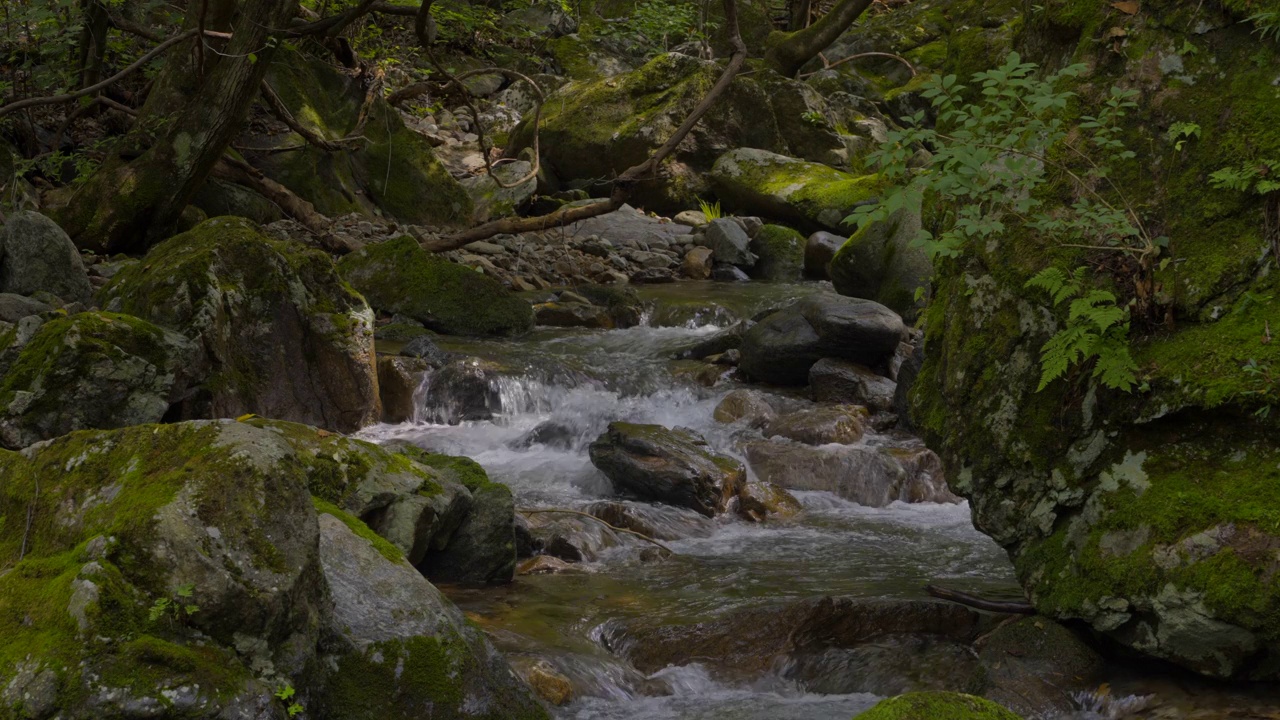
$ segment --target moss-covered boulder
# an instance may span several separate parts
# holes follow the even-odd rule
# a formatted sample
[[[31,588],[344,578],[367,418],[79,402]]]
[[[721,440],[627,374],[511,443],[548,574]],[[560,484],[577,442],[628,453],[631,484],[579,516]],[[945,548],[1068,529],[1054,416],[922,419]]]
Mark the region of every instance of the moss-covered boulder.
[[[972,695],[950,692],[916,692],[884,700],[868,710],[856,716],[854,720],[1021,720],[1020,716],[993,702]]]
[[[1139,156],[1113,170],[1130,203],[1150,210],[1169,240],[1169,264],[1154,273],[1160,324],[1135,323],[1129,335],[1140,384],[1129,394],[1103,388],[1084,366],[1038,392],[1040,348],[1066,322],[1065,311],[1054,312],[1043,293],[1023,288],[1026,281],[1050,262],[1069,271],[1093,258],[1083,251],[1055,246],[1041,234],[1016,227],[946,263],[935,281],[935,297],[926,314],[926,360],[911,394],[913,421],[944,461],[952,488],[969,498],[977,526],[1007,548],[1021,582],[1040,613],[1080,621],[1131,649],[1216,677],[1276,678],[1280,664],[1280,576],[1275,571],[1280,538],[1280,451],[1276,385],[1266,377],[1280,366],[1280,344],[1272,340],[1280,313],[1280,282],[1267,225],[1268,198],[1210,185],[1210,173],[1261,157],[1280,157],[1280,132],[1274,120],[1280,47],[1251,36],[1243,3],[1213,8],[1153,1],[1132,16],[1081,3],[1054,3],[1027,25],[1019,45],[1039,50],[1030,60],[1086,62],[1090,73],[1074,86],[1082,111],[1098,106],[1113,83],[1137,89],[1142,95],[1120,134]],[[1165,133],[1172,122],[1195,122],[1212,141],[1190,141],[1179,154]],[[1131,296],[1133,287],[1091,274],[1098,285]],[[1168,173],[1150,173],[1156,162],[1172,162]],[[1103,47],[1102,37],[1122,38]]]
[[[783,226],[768,224],[758,229],[751,239],[750,249],[757,257],[757,261],[749,271],[750,276],[758,279],[783,282],[800,280],[803,273],[806,241],[805,237],[793,229]]]
[[[643,160],[668,139],[723,71],[718,64],[683,55],[668,54],[659,56],[637,70],[616,77],[572,82],[554,93],[544,106],[541,131],[541,148],[545,164],[559,179],[607,181]],[[745,77],[735,80],[729,91],[707,114],[664,165],[670,177],[665,183],[645,182],[636,188],[631,202],[649,209],[679,211],[695,205],[698,193],[706,189],[700,173],[708,169],[721,154],[737,146],[758,147],[785,153],[787,144],[771,114],[760,110],[769,107],[769,96],[757,83]],[[518,149],[532,144],[532,130],[526,122],[514,131],[512,145]]]
[[[496,281],[476,271],[447,261],[423,250],[412,237],[403,236],[397,239],[368,246],[343,258],[338,265],[344,278],[360,291],[377,310],[410,318],[437,332],[459,335],[510,335],[524,333],[533,327],[533,308]]]
[[[103,305],[182,333],[199,345],[210,370],[197,392],[182,403],[176,418],[237,417],[245,412],[348,432],[378,421],[380,415],[372,332],[373,314],[362,297],[342,280],[328,256],[299,244],[267,237],[248,219],[225,217],[212,219],[151,249],[143,262],[121,271],[99,294]]]
[[[361,137],[348,141],[338,151],[328,151],[310,144],[280,123],[268,133],[247,132],[242,145],[269,150],[248,154],[256,168],[313,204],[320,213],[333,217],[349,213],[379,214],[402,222],[442,226],[467,224],[472,216],[472,203],[467,194],[438,160],[426,138],[407,128],[396,111],[377,94],[366,104],[366,89],[361,83],[335,69],[329,62],[295,51],[276,52],[266,78],[296,122],[322,138],[333,143],[354,134]],[[207,199],[214,203],[226,194],[209,193]],[[279,152],[270,150],[286,147],[291,150]]]
[[[184,337],[137,318],[109,313],[90,312],[56,319],[43,325],[0,379],[0,446],[18,448],[84,428],[109,429],[161,421],[173,403],[179,401],[200,369],[200,355],[195,345]]]
[[[874,200],[883,188],[882,180],[876,175],[857,176],[817,163],[808,162],[760,149],[740,148],[726,153],[715,162],[710,176],[717,195],[728,209],[745,214],[756,214],[788,222],[808,232],[823,230],[840,233],[850,231],[843,221],[857,206]]]
[[[285,684],[294,686],[301,705],[326,717],[418,717],[426,700],[447,718],[546,717],[482,636],[407,563],[400,551],[338,505],[353,508],[409,494],[434,493],[450,480],[403,455],[299,425],[265,422],[202,421],[72,433],[19,454],[0,450],[0,517],[28,519],[0,526],[0,685],[7,717],[61,717],[75,720],[107,717],[284,718],[284,708],[271,694]],[[383,691],[346,714],[327,712],[336,686],[341,703],[374,686]]]
[[[8,217],[0,228],[0,293],[32,295],[38,292],[50,293],[66,302],[88,302],[94,292],[77,249],[66,233],[52,220],[38,213],[21,210]]]
[[[828,264],[828,273],[837,293],[874,300],[900,313],[907,322],[913,322],[927,299],[926,295],[933,272],[932,262],[923,249],[912,245],[922,227],[919,208],[901,210],[886,221],[869,224],[853,234]]]

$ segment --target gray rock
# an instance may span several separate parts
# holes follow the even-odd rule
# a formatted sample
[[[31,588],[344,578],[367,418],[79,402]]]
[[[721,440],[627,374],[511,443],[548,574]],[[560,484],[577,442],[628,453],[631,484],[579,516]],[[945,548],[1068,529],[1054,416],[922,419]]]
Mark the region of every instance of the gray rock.
[[[979,659],[985,671],[985,686],[982,695],[1026,717],[1043,716],[1050,712],[1069,713],[1075,709],[1070,698],[1072,693],[1096,688],[1105,665],[1102,657],[1069,629],[1047,618],[1032,617],[1001,625],[980,641]]]
[[[534,306],[536,324],[541,326],[560,327],[576,327],[606,329],[616,326],[607,308],[580,302],[554,302],[552,303],[541,303]]]
[[[732,219],[722,218],[711,222],[706,229],[706,242],[713,252],[715,261],[743,268],[750,268],[755,264],[756,256],[750,251],[751,239],[741,225]]]
[[[904,359],[897,372],[897,380],[892,404],[894,413],[898,415],[900,427],[909,431],[915,426],[910,414],[909,394],[919,375],[924,362],[925,356],[923,343],[913,346],[911,354]]]
[[[202,372],[198,348],[184,337],[129,316],[100,313],[83,313],[45,323],[12,362],[20,362],[31,371],[0,378],[0,447],[19,448],[77,430],[108,429],[159,422]]]
[[[475,358],[463,358],[450,362],[431,375],[424,387],[423,419],[433,422],[456,424],[466,421],[491,419],[495,413],[501,411],[501,398],[497,384],[500,369],[495,364]]]
[[[733,265],[718,263],[714,265],[711,274],[711,278],[718,282],[744,282],[750,280],[750,276],[740,268]]]
[[[93,289],[78,251],[67,234],[49,218],[34,212],[19,211],[9,215],[0,231],[0,293],[30,295],[38,291],[47,291],[67,301],[91,302]]]
[[[440,367],[449,361],[451,354],[438,346],[430,335],[424,334],[412,338],[402,346],[398,355],[423,360],[429,365],[436,368]]]
[[[766,437],[781,437],[809,445],[850,444],[858,442],[864,435],[869,420],[866,408],[856,405],[839,405],[803,409],[778,418],[769,423],[765,433]]]
[[[880,375],[866,367],[850,361],[832,358],[824,358],[813,365],[809,371],[809,383],[815,400],[822,402],[841,403],[863,405],[877,411],[891,411],[895,409],[895,397],[897,384],[888,378]]]
[[[13,293],[0,293],[0,322],[16,323],[24,318],[53,310],[53,307],[37,300]]]
[[[680,429],[672,430],[661,426],[614,422],[590,447],[591,462],[612,481],[617,490],[641,499],[689,508],[709,517],[725,511],[728,502],[746,480],[745,470],[736,460],[710,452],[702,438],[691,431]]]
[[[714,419],[719,422],[729,424],[741,421],[750,427],[760,428],[770,424],[776,417],[776,411],[759,390],[739,389],[731,392],[718,404],[713,412]]]
[[[817,293],[764,318],[743,336],[741,369],[749,376],[759,381],[783,385],[801,385],[807,383],[809,370],[817,361],[825,357],[837,357],[873,367],[884,365],[893,354],[906,331],[900,317],[887,308],[874,302],[839,296],[832,293]]]
[[[474,203],[473,219],[477,224],[512,214],[531,198],[537,187],[537,177],[531,177],[523,183],[515,184],[519,180],[530,173],[532,165],[523,159],[494,167],[494,175],[506,184],[514,184],[512,187],[502,187],[487,172],[461,181],[462,186]],[[489,243],[472,243],[468,249],[476,245],[499,247]],[[500,85],[501,76],[482,76],[486,77],[497,77]]]
[[[893,309],[909,321],[913,321],[928,298],[924,295],[916,296],[919,289],[928,290],[933,273],[933,264],[925,251],[913,243],[921,227],[920,210],[916,208],[900,210],[886,221],[871,224],[855,233],[838,251],[828,265],[829,276],[837,292],[843,295],[872,299]]]
[[[895,501],[912,502],[954,502],[958,500],[950,492],[940,471],[940,465],[931,468],[913,454],[903,453],[911,463],[911,471],[889,450],[856,446],[836,446],[814,447],[786,440],[766,440],[747,443],[746,457],[757,477],[789,490],[828,491],[853,502],[870,507],[883,507]]]
[[[410,357],[380,356],[378,360],[378,378],[383,422],[395,424],[412,420],[416,413],[416,395],[424,376],[431,368],[430,364],[423,360]]]
[[[711,277],[713,266],[713,250],[703,247],[694,247],[686,253],[681,264],[681,271],[686,277],[696,280],[704,280]]]
[[[706,215],[700,211],[686,210],[677,214],[673,219],[675,223],[693,228],[699,228],[707,224],[708,220]]]
[[[817,279],[829,279],[829,264],[839,250],[849,238],[845,236],[825,231],[818,231],[809,236],[806,243],[804,258],[804,272],[809,277]]]
[[[507,485],[486,480],[470,488],[472,502],[470,511],[442,550],[428,553],[419,567],[432,581],[474,585],[483,585],[507,583],[513,579],[516,565],[515,510],[514,499]]]

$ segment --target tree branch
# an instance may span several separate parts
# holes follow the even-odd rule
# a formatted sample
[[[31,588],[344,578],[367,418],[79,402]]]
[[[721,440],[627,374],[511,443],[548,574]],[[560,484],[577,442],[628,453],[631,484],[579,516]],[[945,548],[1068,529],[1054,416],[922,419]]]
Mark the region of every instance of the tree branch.
[[[957,590],[945,588],[930,584],[925,587],[926,593],[934,597],[946,600],[977,609],[990,612],[1014,614],[1035,614],[1035,609],[1029,602],[1016,600],[1012,601],[1005,601],[991,600]]]

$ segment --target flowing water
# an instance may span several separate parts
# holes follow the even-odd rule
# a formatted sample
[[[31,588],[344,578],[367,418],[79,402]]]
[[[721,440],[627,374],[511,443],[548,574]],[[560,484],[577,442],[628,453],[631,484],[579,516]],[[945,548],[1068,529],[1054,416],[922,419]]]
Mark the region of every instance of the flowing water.
[[[711,619],[730,610],[823,596],[919,598],[925,583],[936,582],[996,597],[1020,597],[1006,554],[972,527],[967,504],[897,504],[881,509],[866,508],[825,493],[796,493],[804,508],[796,518],[755,524],[726,516],[713,521],[675,508],[629,502],[676,554],[655,562],[648,543],[563,514],[531,513],[532,522],[576,522],[581,536],[596,535],[592,556],[570,573],[519,576],[511,586],[480,591],[449,590],[451,596],[517,664],[538,659],[572,681],[576,699],[558,710],[559,717],[583,720],[848,719],[879,699],[869,694],[825,695],[809,693],[775,673],[737,677],[700,664],[670,667],[646,676],[607,649],[608,639],[631,622],[674,624]],[[645,326],[621,330],[541,329],[519,340],[472,341],[447,345],[447,349],[495,361],[504,368],[500,386],[502,411],[494,420],[448,425],[421,423],[375,427],[365,434],[376,440],[404,439],[434,451],[473,457],[495,478],[511,486],[520,509],[579,509],[612,496],[609,482],[588,462],[587,446],[614,420],[688,427],[704,434],[716,451],[741,457],[739,446],[752,432],[715,423],[711,412],[724,395],[739,386],[726,378],[710,389],[681,376],[673,352],[734,322],[819,289],[817,285],[683,283],[643,289],[654,307]],[[547,421],[559,428],[558,442],[529,444],[525,435]],[[863,441],[873,444],[895,440],[873,434]],[[432,416],[428,396],[423,417]]]

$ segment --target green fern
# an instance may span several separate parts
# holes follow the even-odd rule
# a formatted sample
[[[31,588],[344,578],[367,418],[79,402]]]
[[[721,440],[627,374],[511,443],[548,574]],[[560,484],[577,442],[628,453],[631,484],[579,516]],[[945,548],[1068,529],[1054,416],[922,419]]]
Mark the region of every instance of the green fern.
[[[1070,300],[1066,325],[1041,347],[1041,378],[1037,391],[1041,391],[1056,379],[1063,377],[1072,366],[1094,361],[1092,375],[1106,387],[1129,392],[1137,382],[1137,366],[1130,353],[1127,338],[1129,326],[1127,308],[1120,306],[1115,295],[1107,291],[1085,287],[1086,268],[1079,268],[1069,275],[1058,268],[1050,267],[1040,272],[1026,283],[1027,287],[1043,290],[1050,295],[1054,307]]]
[[[1262,40],[1266,40],[1269,38],[1280,40],[1280,12],[1273,11],[1255,13],[1244,21],[1254,23],[1255,27],[1254,32],[1258,34]]]

